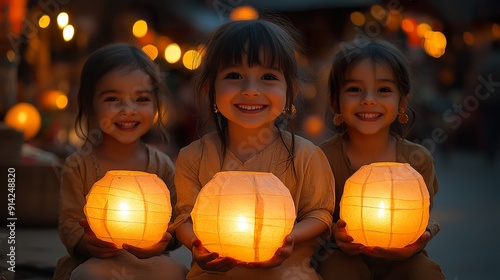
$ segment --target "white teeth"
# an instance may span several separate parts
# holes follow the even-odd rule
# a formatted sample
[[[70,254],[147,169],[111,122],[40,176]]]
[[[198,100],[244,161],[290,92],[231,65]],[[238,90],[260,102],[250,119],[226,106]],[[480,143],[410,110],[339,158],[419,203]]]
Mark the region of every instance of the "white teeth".
[[[127,129],[135,127],[137,123],[135,122],[122,122],[118,123],[119,126],[123,128]]]
[[[361,117],[362,118],[366,118],[366,119],[379,117],[382,114],[376,113],[358,113],[357,115]]]
[[[237,105],[240,109],[247,110],[258,110],[263,108],[265,106],[261,105]]]

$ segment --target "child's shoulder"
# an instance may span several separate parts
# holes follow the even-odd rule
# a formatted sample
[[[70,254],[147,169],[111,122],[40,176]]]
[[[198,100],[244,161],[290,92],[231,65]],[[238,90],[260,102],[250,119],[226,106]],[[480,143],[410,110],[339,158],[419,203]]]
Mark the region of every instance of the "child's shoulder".
[[[428,149],[421,145],[417,143],[401,138],[399,138],[397,144],[397,150],[398,158],[403,159],[408,162],[412,165],[418,166],[430,164],[433,164],[434,159],[431,153]]]
[[[165,163],[171,165],[172,165],[172,161],[169,155],[155,147],[147,144],[145,144],[146,150],[147,148],[149,158],[154,160],[160,163],[161,164]]]
[[[216,150],[220,149],[221,142],[216,131],[212,132],[209,132],[198,139],[193,141],[189,144],[179,150],[179,157],[185,157],[191,155],[196,155],[201,156],[204,150]]]
[[[332,149],[337,147],[341,147],[344,140],[342,139],[345,139],[341,136],[344,134],[336,134],[333,136],[325,140],[318,145],[322,150],[327,150]]]

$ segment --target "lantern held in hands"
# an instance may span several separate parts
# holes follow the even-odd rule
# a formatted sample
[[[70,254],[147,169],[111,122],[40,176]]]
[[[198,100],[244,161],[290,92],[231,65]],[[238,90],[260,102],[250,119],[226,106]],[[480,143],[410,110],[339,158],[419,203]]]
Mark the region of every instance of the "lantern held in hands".
[[[346,181],[340,204],[340,218],[346,222],[347,233],[354,239],[353,243],[360,243],[364,245],[389,248],[401,248],[416,241],[424,232],[428,223],[430,202],[428,189],[421,175],[407,163],[387,162],[381,162],[363,166]]]
[[[137,171],[117,170],[107,171],[107,174],[93,185],[86,198],[87,202],[84,208],[85,215],[92,230],[100,240],[114,243],[120,249],[124,243],[137,247],[145,248],[153,245],[160,241],[168,226],[172,213],[169,190],[163,181],[155,174]]]
[[[292,230],[296,216],[294,203],[289,191],[277,177],[271,173],[235,171],[218,172],[201,190],[191,213],[194,232],[207,250],[219,253],[220,256],[229,257],[246,262],[256,262],[269,260],[282,245],[284,239]]]

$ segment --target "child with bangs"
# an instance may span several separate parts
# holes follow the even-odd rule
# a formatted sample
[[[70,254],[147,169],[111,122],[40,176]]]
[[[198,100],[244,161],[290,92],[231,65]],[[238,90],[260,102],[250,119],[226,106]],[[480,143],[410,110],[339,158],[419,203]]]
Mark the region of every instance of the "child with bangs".
[[[176,163],[175,184],[177,188],[177,201],[176,210],[178,216],[174,223],[176,236],[192,253],[193,263],[186,279],[282,279],[288,277],[299,277],[303,279],[320,279],[310,264],[314,249],[321,237],[329,233],[334,205],[334,178],[324,153],[311,142],[293,133],[293,117],[296,111],[294,102],[299,86],[299,69],[295,55],[301,52],[297,32],[285,21],[256,19],[247,21],[234,21],[223,24],[214,31],[205,43],[205,54],[195,80],[195,86],[200,106],[205,106],[205,115],[201,116],[202,128],[209,128],[202,137],[180,150]],[[194,233],[190,215],[198,194],[205,184],[218,172],[231,170],[265,172],[271,172],[280,179],[289,190],[294,201],[297,219],[292,231],[285,238],[282,245],[268,261],[246,263],[208,251]]]

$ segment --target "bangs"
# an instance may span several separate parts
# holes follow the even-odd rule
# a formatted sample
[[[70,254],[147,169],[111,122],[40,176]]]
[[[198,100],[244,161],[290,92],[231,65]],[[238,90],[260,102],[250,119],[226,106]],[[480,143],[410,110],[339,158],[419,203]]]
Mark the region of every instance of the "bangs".
[[[228,40],[220,40],[233,42],[229,44],[221,44],[216,50],[217,54],[214,56],[220,58],[218,66],[218,70],[233,65],[241,65],[245,64],[250,67],[257,65],[261,65],[282,70],[286,69],[291,66],[290,59],[283,54],[287,53],[281,41],[275,34],[271,34],[267,28],[260,24],[244,26],[241,30],[234,30],[226,34]],[[242,61],[245,57],[246,61]]]

